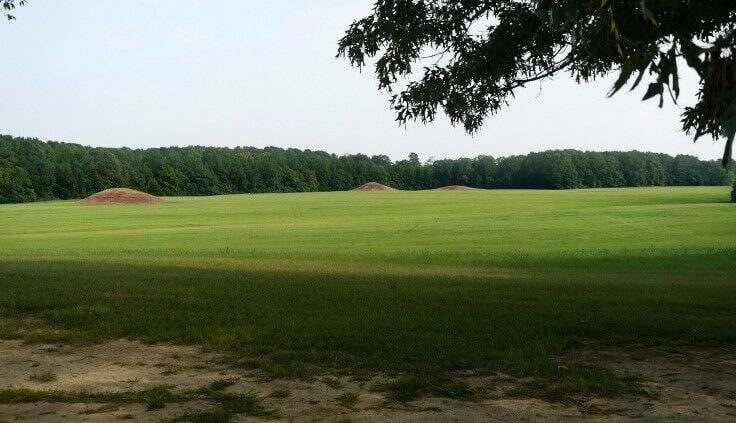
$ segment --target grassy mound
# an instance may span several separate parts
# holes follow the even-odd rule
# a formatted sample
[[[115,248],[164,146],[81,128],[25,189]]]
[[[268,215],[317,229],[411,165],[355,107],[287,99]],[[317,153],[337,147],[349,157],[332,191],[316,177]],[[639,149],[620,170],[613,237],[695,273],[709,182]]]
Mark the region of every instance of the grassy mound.
[[[368,182],[354,189],[354,191],[395,191],[395,189],[382,184],[377,182]]]
[[[445,186],[438,188],[437,189],[437,190],[446,191],[466,191],[475,190],[475,188],[465,186],[461,185],[448,185],[450,186]]]

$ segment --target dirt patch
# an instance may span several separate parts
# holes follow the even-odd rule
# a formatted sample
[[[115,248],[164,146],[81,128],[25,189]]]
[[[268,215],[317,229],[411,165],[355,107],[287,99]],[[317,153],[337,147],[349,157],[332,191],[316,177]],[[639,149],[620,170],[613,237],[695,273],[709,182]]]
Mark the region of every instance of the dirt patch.
[[[395,189],[382,184],[377,182],[368,182],[354,189],[354,191],[395,191]]]
[[[97,203],[158,203],[163,201],[161,198],[144,192],[126,188],[111,188],[91,195],[79,201],[82,203],[88,203],[92,204]]]
[[[464,191],[475,190],[475,188],[465,186],[461,185],[448,185],[450,186],[446,186],[438,188],[437,189],[437,190],[446,191]]]
[[[565,361],[607,367],[625,375],[633,375],[641,378],[646,389],[656,394],[657,400],[638,399],[634,401],[627,398],[613,400],[591,399],[580,404],[580,410],[588,414],[600,416],[624,417],[633,419],[648,418],[657,421],[736,421],[736,352],[733,348],[711,349],[677,348],[660,348],[642,346],[616,347],[605,347],[595,344],[586,344],[560,357]]]
[[[695,350],[669,351],[644,347],[623,349],[586,345],[559,358],[567,361],[607,366],[623,373],[642,376],[646,388],[659,394],[656,399],[635,397],[607,398],[584,398],[571,405],[552,404],[536,399],[497,399],[493,391],[500,386],[512,386],[522,383],[503,375],[489,376],[457,375],[473,388],[488,394],[475,402],[429,397],[405,403],[388,402],[384,395],[371,389],[381,378],[360,381],[342,376],[320,377],[313,381],[265,380],[256,372],[224,365],[221,354],[203,351],[199,348],[161,344],[150,345],[132,341],[119,340],[96,345],[84,346],[26,344],[20,341],[0,341],[0,389],[24,388],[36,391],[103,392],[140,391],[165,384],[175,386],[175,390],[195,389],[225,380],[229,381],[227,393],[255,393],[263,406],[275,412],[276,418],[238,416],[235,421],[324,422],[479,422],[537,420],[568,421],[625,421],[645,418],[652,421],[733,421],[736,416],[736,357],[733,350]],[[30,420],[35,421],[118,421],[122,418],[138,421],[152,421],[212,410],[213,404],[203,401],[168,403],[163,408],[150,410],[142,403],[38,402],[30,403],[0,404],[0,421]],[[30,376],[48,372],[54,375],[53,380],[37,381]]]

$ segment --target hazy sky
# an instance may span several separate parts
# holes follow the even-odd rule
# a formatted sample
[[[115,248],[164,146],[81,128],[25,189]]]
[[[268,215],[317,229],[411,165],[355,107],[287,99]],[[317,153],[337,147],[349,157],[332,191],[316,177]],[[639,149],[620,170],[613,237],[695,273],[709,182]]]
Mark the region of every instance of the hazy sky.
[[[387,95],[378,92],[372,71],[351,69],[346,61],[335,59],[336,43],[351,21],[369,13],[373,0],[124,0],[31,0],[28,5],[16,11],[17,21],[0,23],[4,80],[0,110],[0,133],[100,146],[138,147],[184,145],[234,146],[239,145],[308,148],[337,153],[387,154],[395,160],[416,151],[422,159],[485,155],[503,156],[557,148],[592,150],[638,150],[694,155],[710,159],[719,158],[723,146],[704,139],[696,144],[679,131],[679,108],[670,104],[660,111],[654,102],[640,103],[641,92],[606,98],[611,79],[580,87],[565,77],[520,92],[509,108],[488,120],[482,132],[472,137],[443,118],[427,126],[418,123],[399,128],[388,106]],[[683,84],[692,91],[694,79]]]

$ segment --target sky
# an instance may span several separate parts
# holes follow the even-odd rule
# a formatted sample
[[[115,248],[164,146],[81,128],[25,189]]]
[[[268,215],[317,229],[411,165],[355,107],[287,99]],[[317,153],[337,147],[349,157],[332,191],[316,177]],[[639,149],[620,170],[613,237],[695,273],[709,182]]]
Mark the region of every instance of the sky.
[[[422,160],[490,155],[498,157],[551,149],[610,150],[635,150],[694,155],[704,159],[718,159],[722,153],[723,143],[702,139],[696,143],[680,131],[680,106],[668,104],[660,110],[655,101],[641,102],[642,91],[606,97],[614,77],[579,86],[564,75],[518,92],[508,108],[488,119],[480,132],[471,136],[442,117],[429,124],[413,123],[400,127],[395,121],[385,93],[379,92],[371,69],[355,70],[343,59],[336,59],[337,42],[351,22],[370,13],[373,0],[125,0],[30,0],[28,5],[16,10],[16,21],[0,23],[4,77],[0,107],[0,133],[95,146],[142,148],[179,145],[278,147],[323,150],[338,154],[385,154],[397,161],[416,151]],[[682,106],[692,103],[697,80],[690,74],[683,82]]]

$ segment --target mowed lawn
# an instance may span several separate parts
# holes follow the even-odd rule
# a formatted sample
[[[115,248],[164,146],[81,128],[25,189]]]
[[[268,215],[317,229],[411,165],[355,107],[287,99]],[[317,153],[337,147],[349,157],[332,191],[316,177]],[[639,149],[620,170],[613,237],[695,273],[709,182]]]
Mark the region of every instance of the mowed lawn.
[[[192,198],[167,198],[165,203],[150,205],[83,205],[72,201],[0,206],[0,337],[75,342],[125,338],[198,344],[230,352],[241,365],[261,368],[275,376],[306,376],[325,371],[360,373],[395,372],[416,375],[445,375],[459,369],[482,369],[593,386],[594,392],[610,374],[572,366],[560,367],[556,355],[582,341],[622,345],[630,343],[717,346],[736,344],[736,204],[727,203],[730,189],[724,187],[541,191],[480,191],[362,192],[239,195]]]

